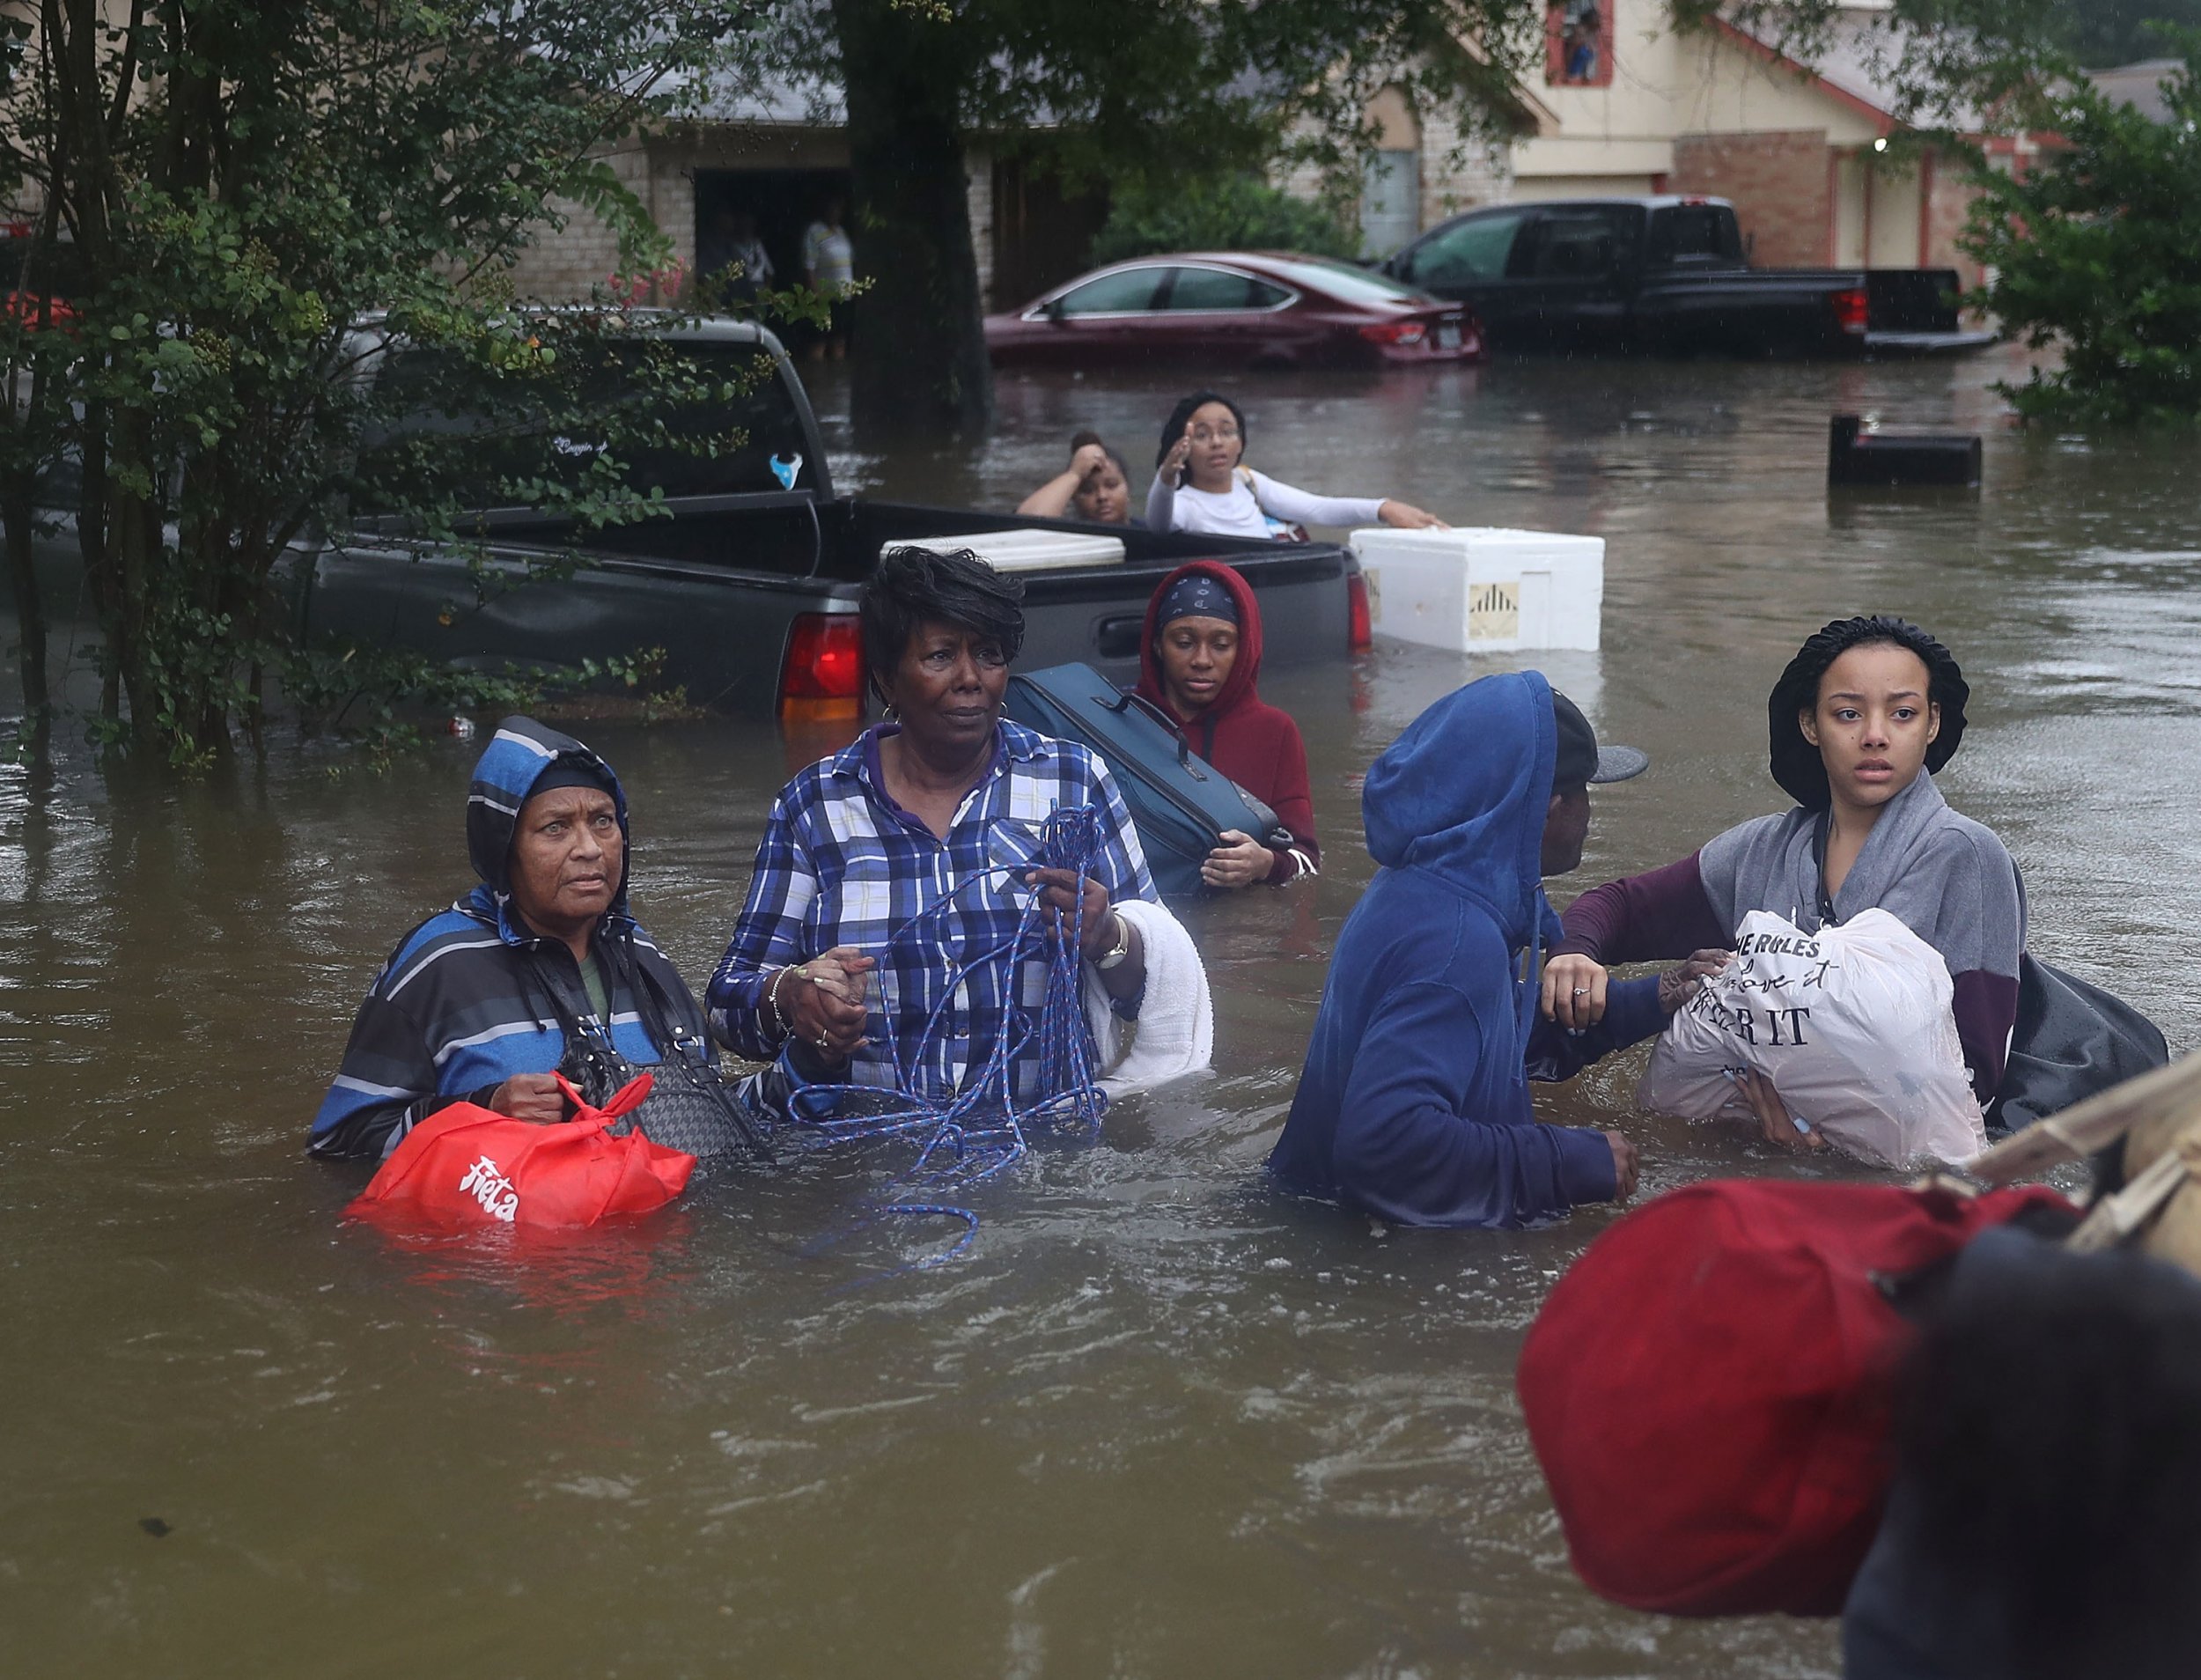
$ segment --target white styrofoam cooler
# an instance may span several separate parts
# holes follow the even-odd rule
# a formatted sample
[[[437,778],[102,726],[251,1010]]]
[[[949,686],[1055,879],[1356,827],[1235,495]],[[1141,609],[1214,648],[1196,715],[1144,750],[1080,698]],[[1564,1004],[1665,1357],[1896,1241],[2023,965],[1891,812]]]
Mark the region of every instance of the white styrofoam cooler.
[[[882,544],[882,549],[911,546],[938,552],[968,549],[991,564],[997,571],[1017,572],[1122,564],[1125,558],[1125,545],[1116,537],[1028,527],[1020,527],[937,537],[898,539]]]
[[[1373,630],[1401,640],[1455,651],[1508,651],[1522,649],[1598,649],[1600,643],[1604,557],[1602,538],[1513,529],[1475,527],[1411,530],[1377,527],[1355,529],[1349,541],[1367,577]]]

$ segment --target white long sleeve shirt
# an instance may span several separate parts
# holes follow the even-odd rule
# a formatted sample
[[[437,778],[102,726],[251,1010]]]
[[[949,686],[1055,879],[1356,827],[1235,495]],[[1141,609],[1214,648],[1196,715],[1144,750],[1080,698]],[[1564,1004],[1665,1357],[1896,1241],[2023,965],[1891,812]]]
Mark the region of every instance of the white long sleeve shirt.
[[[1269,520],[1337,527],[1376,524],[1383,498],[1331,497],[1314,495],[1246,468],[1234,475],[1227,492],[1205,492],[1187,484],[1173,488],[1157,473],[1146,505],[1149,528],[1266,538],[1273,534]]]

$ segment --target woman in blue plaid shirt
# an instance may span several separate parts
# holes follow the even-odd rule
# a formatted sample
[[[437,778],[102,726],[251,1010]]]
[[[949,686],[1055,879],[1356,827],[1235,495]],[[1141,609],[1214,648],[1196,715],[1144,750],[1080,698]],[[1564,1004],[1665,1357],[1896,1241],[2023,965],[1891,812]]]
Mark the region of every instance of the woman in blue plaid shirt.
[[[777,1062],[793,1081],[895,1086],[895,1064],[917,1094],[945,1097],[989,1057],[1005,1021],[1002,965],[981,965],[948,995],[961,966],[1012,937],[1031,895],[1075,924],[1079,947],[1122,1017],[1135,1019],[1145,984],[1145,957],[1137,931],[1111,910],[1115,901],[1158,898],[1124,803],[1105,765],[1082,745],[1044,737],[1000,716],[1010,663],[1022,645],[1021,586],[971,555],[900,549],[885,554],[860,602],[865,655],[886,717],[844,750],[799,772],[782,791],[769,817],[747,903],[706,996],[713,1034],[738,1056]],[[1101,818],[1098,879],[1033,866],[1042,824],[1053,810],[1090,806]],[[1030,1009],[1044,994],[1045,964],[1031,960],[1009,978]],[[954,910],[902,934],[910,919],[958,886]],[[1031,1090],[1034,1057],[1025,1053],[1016,1065],[1019,1096]],[[927,1024],[945,1003],[941,1026],[927,1038]]]

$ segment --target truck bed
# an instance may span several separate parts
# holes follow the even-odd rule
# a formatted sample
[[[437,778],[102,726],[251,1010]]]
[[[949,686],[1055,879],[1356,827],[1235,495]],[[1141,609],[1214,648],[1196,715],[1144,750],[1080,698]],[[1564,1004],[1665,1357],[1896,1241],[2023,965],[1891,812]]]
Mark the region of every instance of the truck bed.
[[[1631,339],[1672,352],[1733,355],[1897,353],[1923,354],[1974,349],[1992,340],[1992,334],[1962,331],[1956,303],[1958,276],[1946,269],[1824,269],[1714,267],[1645,276],[1637,293],[1630,323]],[[1844,332],[1828,302],[1830,294],[1863,288],[1867,308],[1862,330]]]
[[[479,600],[466,556],[414,546],[371,523],[318,556],[300,602],[306,631],[364,637],[475,667],[576,667],[582,660],[661,645],[666,652],[666,681],[685,685],[694,701],[748,716],[771,716],[781,697],[781,669],[798,617],[850,615],[882,548],[898,540],[1031,527],[1118,536],[1127,549],[1124,563],[1025,574],[1026,641],[1020,662],[1035,667],[1083,659],[1123,682],[1136,677],[1140,626],[1148,598],[1164,573],[1189,558],[1220,558],[1245,574],[1262,605],[1266,660],[1272,665],[1342,657],[1349,649],[1351,556],[1337,545],[1277,543],[851,498],[822,499],[800,492],[690,497],[667,503],[669,515],[593,534],[577,548],[570,526],[530,510],[503,510],[479,516],[488,550],[486,600]],[[560,569],[568,558],[580,562],[570,574],[523,581],[529,572]]]

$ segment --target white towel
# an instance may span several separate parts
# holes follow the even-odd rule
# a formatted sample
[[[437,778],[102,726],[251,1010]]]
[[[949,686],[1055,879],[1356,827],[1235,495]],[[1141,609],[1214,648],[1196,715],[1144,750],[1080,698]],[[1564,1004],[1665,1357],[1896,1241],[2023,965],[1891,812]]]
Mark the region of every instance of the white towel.
[[[1123,1044],[1130,1026],[1115,1014],[1095,969],[1086,969],[1084,999],[1104,1072],[1099,1085],[1112,1099],[1210,1067],[1213,1039],[1212,1000],[1204,966],[1190,934],[1162,904],[1137,899],[1118,903],[1114,908],[1141,935],[1146,971],[1145,989],[1129,1052]]]

